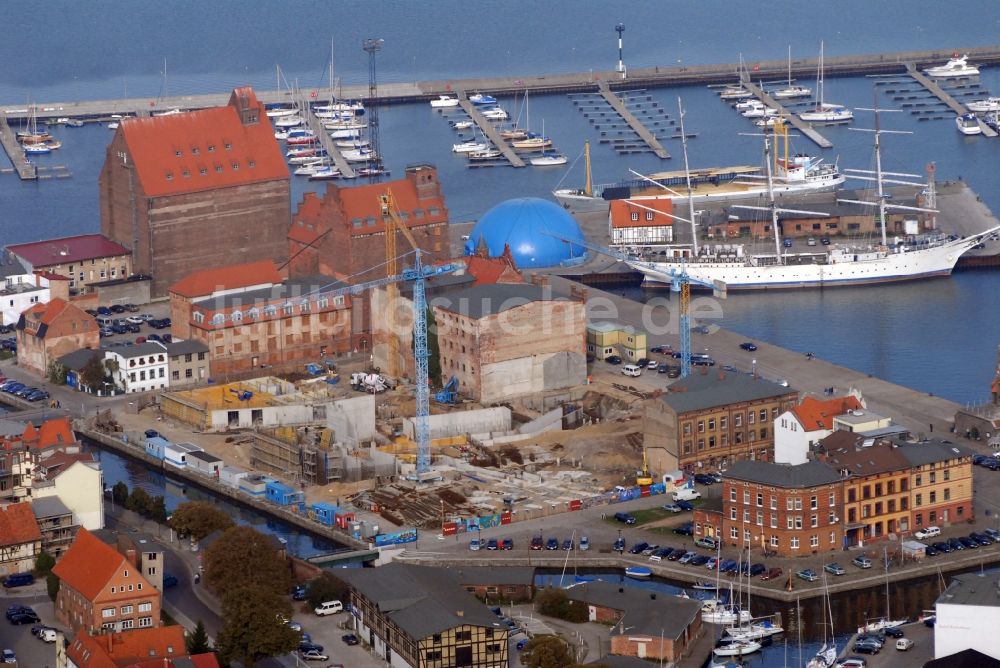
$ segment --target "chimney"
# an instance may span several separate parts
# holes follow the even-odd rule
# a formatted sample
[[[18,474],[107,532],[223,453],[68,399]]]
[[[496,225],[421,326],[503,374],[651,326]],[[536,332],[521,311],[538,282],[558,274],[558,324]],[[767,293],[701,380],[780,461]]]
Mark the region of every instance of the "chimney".
[[[125,551],[125,556],[132,565],[137,568],[139,567],[139,562],[137,553],[135,549],[130,547]]]

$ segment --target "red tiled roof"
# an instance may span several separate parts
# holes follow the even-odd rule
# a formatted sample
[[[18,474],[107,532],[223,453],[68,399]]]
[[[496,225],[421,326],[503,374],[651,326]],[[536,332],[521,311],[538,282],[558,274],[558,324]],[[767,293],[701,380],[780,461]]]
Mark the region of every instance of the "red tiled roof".
[[[8,250],[32,265],[34,269],[85,260],[124,255],[128,255],[130,250],[100,234],[86,234],[6,246]]]
[[[141,629],[136,629],[94,636],[79,634],[70,645],[67,651],[68,656],[79,668],[98,668],[169,667],[173,665],[171,659],[179,658],[187,656],[183,627],[176,625]],[[213,664],[194,664],[199,668],[217,666],[217,662]]]
[[[217,290],[239,288],[270,283],[280,283],[283,279],[271,260],[263,260],[255,262],[197,271],[190,274],[180,281],[171,286],[170,291],[184,297],[193,298],[208,296]]]
[[[505,244],[504,253],[497,257],[486,257],[478,254],[461,258],[465,262],[468,273],[476,278],[474,285],[479,285],[503,283],[523,283],[523,277],[518,270],[509,246]]]
[[[124,119],[118,130],[123,136],[146,196],[163,196],[277,180],[289,180],[289,172],[263,105],[257,99],[251,87],[236,88],[226,106],[163,116]],[[255,110],[257,121],[245,124],[241,122],[239,108],[244,99],[248,109]]]
[[[85,528],[80,528],[71,546],[52,570],[61,580],[89,600],[93,600],[118,570],[125,558],[113,548],[98,539]]]
[[[49,419],[43,422],[40,429],[36,429],[30,421],[22,434],[22,440],[27,445],[39,448],[46,448],[58,445],[68,445],[77,441],[68,417]]]
[[[32,511],[30,503],[23,502],[0,506],[0,546],[15,546],[41,539],[41,534],[36,520]]]
[[[610,200],[610,214],[611,225],[616,228],[637,227],[671,226],[674,220],[666,215],[659,215],[648,210],[652,209],[667,214],[673,214],[672,200],[666,199],[641,200],[641,207],[634,205],[628,200]],[[638,213],[638,220],[632,220],[631,213]],[[652,220],[647,220],[647,214],[652,215]]]
[[[84,452],[70,453],[60,450],[47,457],[41,459],[37,464],[37,470],[43,473],[47,480],[51,480],[67,470],[76,462],[91,463],[96,461],[93,454]]]
[[[845,414],[850,410],[863,409],[862,405],[856,397],[852,395],[825,400],[819,400],[809,396],[805,397],[799,405],[791,410],[806,431],[825,430],[833,430],[832,421],[834,417]]]

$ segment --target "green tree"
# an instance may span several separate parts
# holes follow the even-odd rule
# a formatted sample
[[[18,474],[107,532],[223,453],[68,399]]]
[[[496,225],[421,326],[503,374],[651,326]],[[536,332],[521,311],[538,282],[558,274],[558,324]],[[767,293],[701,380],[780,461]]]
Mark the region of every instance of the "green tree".
[[[538,635],[528,642],[521,657],[522,663],[528,668],[564,668],[574,663],[569,646],[562,638],[552,635]]]
[[[62,364],[55,360],[51,360],[48,365],[47,372],[47,381],[56,385],[65,385],[67,378],[67,368]]]
[[[293,631],[285,621],[291,614],[290,602],[287,596],[257,585],[246,585],[231,588],[222,600],[223,625],[216,638],[216,648],[224,662],[240,661],[248,668],[252,668],[263,658],[287,654],[296,648],[301,638],[301,632]]]
[[[557,589],[544,589],[537,593],[535,600],[536,608],[540,614],[578,623],[587,621],[589,615],[587,607],[581,603],[569,600],[564,591]]]
[[[144,489],[137,487],[132,490],[125,504],[128,509],[146,517],[149,513],[153,499]]]
[[[189,655],[203,654],[212,651],[206,629],[201,619],[199,619],[193,631],[185,635],[185,639],[187,651]]]
[[[47,552],[43,550],[36,559],[34,569],[34,575],[38,578],[45,577],[50,573],[56,562],[53,556]]]
[[[129,490],[127,485],[124,481],[119,481],[112,487],[112,498],[115,504],[125,506],[129,497]]]
[[[309,583],[308,587],[306,600],[311,608],[315,608],[325,601],[338,600],[345,602],[349,599],[349,589],[348,585],[328,571],[324,571],[317,577]]]
[[[165,523],[168,517],[164,496],[159,495],[153,497],[149,507],[149,517],[156,522],[161,523]]]
[[[279,555],[270,538],[250,527],[236,526],[228,529],[203,554],[205,583],[222,596],[243,587],[256,585],[285,598],[291,583],[287,561]]]
[[[99,354],[95,353],[80,370],[80,377],[82,384],[95,391],[102,388],[105,380],[106,375],[105,368],[101,361]]]
[[[60,580],[55,574],[50,572],[46,577],[47,594],[54,603],[60,588]]]
[[[170,518],[169,523],[172,528],[180,534],[193,536],[196,540],[200,540],[216,530],[226,530],[234,525],[233,521],[230,516],[212,503],[200,501],[193,501],[183,503],[175,509]]]

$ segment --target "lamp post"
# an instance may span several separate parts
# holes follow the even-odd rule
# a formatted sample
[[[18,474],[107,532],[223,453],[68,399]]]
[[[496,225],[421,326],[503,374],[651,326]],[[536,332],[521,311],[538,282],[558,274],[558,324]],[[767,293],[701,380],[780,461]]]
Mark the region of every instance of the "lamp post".
[[[623,555],[623,551],[624,545],[622,538],[622,530],[618,528],[618,537],[617,544],[620,557]]]
[[[621,75],[622,80],[626,78],[626,70],[623,61],[623,41],[622,36],[626,26],[622,23],[616,25],[615,29],[618,35],[618,48],[619,54],[618,71]]]
[[[756,367],[757,361],[756,359],[752,359],[752,376],[756,378]]]

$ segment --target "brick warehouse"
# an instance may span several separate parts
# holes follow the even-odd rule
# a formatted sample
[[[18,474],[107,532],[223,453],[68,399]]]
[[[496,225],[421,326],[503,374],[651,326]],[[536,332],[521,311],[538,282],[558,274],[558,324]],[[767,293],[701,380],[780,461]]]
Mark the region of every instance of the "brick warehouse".
[[[312,192],[305,193],[288,234],[289,276],[330,275],[352,283],[374,280],[385,276],[385,222],[382,215],[379,196],[391,190],[399,215],[421,248],[429,254],[424,257],[425,265],[450,258],[448,222],[448,212],[435,167],[427,165],[408,166],[404,178],[386,183],[346,188],[330,183],[322,197]],[[355,314],[355,332],[370,332],[369,300],[359,300],[361,314]],[[396,244],[397,253],[401,255],[412,250],[403,235],[397,235]],[[399,261],[400,268],[413,264],[411,257]],[[370,339],[365,339],[358,348],[370,348]]]
[[[133,272],[153,275],[152,296],[159,297],[194,267],[224,266],[237,261],[273,260],[280,264],[287,256],[291,198],[289,172],[262,105],[250,87],[235,88],[226,106],[164,116],[123,120],[108,148],[99,181],[102,234],[132,250]]]

